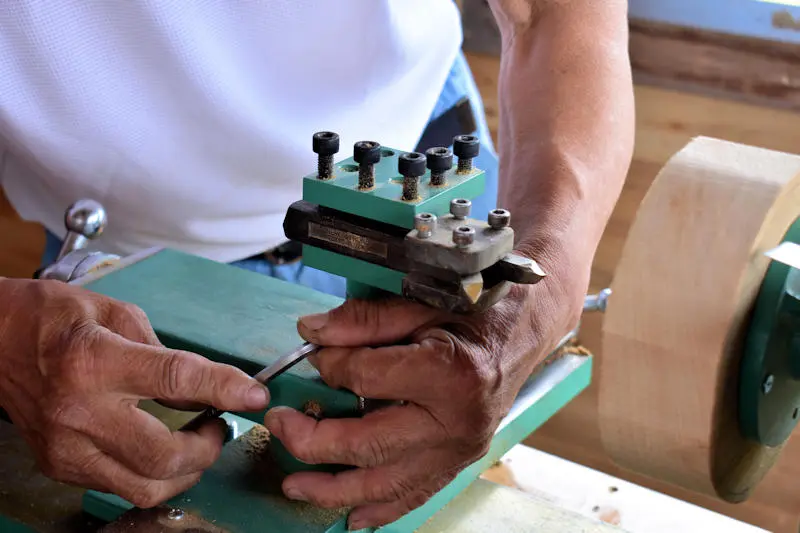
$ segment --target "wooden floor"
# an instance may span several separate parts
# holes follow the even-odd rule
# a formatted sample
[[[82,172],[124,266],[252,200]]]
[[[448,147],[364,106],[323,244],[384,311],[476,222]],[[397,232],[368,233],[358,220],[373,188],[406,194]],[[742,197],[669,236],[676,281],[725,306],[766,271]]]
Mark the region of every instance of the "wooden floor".
[[[800,115],[787,112],[637,85],[637,134],[635,155],[624,190],[598,250],[591,283],[595,289],[609,285],[629,227],[638,206],[660,168],[694,136],[703,135],[794,153],[800,152]],[[771,531],[796,533],[800,515],[800,503],[795,496],[797,480],[781,479],[785,459],[767,481],[788,488],[780,499],[757,497],[749,503],[737,506],[727,505],[620,472],[603,453],[596,423],[596,390],[592,387],[552,420],[528,442],[543,450],[738,518],[752,522]],[[42,230],[35,225],[21,223],[0,194],[0,276],[28,277],[37,267],[44,241]],[[484,97],[490,124],[495,131],[497,122],[496,85],[498,61],[491,57],[473,56],[469,59]],[[601,358],[599,338],[601,317],[588,317],[583,324],[581,340]],[[800,463],[800,438],[795,438],[786,454]]]

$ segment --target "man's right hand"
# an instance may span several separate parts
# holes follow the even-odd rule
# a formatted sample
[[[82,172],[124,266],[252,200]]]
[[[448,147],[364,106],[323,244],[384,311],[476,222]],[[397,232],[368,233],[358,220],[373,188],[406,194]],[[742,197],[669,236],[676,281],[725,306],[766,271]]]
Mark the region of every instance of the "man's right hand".
[[[210,361],[198,355],[162,347],[142,309],[61,282],[0,278],[0,402],[34,451],[41,470],[54,480],[119,495],[139,507],[153,507],[191,487],[218,457],[224,442],[224,421],[213,421],[192,432],[171,432],[162,422],[137,407],[140,400],[153,399],[172,405],[203,404],[230,411],[259,411],[270,403],[267,389],[238,369]]]

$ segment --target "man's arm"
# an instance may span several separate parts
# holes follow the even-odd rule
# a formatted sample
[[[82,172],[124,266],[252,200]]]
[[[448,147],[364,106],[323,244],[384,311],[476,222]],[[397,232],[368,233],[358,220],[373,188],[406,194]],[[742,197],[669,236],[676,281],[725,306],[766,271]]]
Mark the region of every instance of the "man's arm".
[[[503,32],[504,45],[500,89],[501,112],[500,153],[501,205],[512,211],[512,223],[519,235],[518,251],[539,260],[549,275],[538,284],[514,286],[507,297],[479,316],[456,316],[397,299],[370,301],[349,300],[328,313],[300,318],[298,330],[304,339],[326,347],[310,359],[328,385],[346,388],[363,397],[405,401],[354,419],[324,419],[319,421],[291,409],[275,408],[268,412],[264,425],[296,457],[309,464],[346,464],[358,467],[335,474],[304,472],[287,476],[282,489],[289,498],[332,508],[353,507],[348,523],[352,530],[383,525],[422,505],[465,467],[486,454],[494,432],[526,379],[580,316],[594,252],[619,192],[631,157],[633,130],[632,90],[627,55],[626,9],[623,2],[493,0],[493,8]]]
[[[490,0],[501,33],[503,46],[499,85],[500,127],[498,143],[500,160],[500,205],[512,211],[513,225],[520,237],[519,250],[537,258],[543,253],[548,271],[582,269],[588,283],[590,264],[605,226],[620,192],[632,155],[634,136],[633,90],[628,52],[627,2],[623,0],[589,1],[579,0]]]

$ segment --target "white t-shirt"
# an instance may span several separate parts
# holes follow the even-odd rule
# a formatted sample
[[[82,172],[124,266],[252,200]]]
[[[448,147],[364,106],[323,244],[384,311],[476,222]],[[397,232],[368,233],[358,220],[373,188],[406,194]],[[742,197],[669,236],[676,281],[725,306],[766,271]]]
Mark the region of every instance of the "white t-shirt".
[[[352,144],[359,140],[374,140],[399,149],[412,150],[424,128],[460,47],[461,31],[457,5],[451,0],[0,0],[0,181],[11,203],[25,219],[38,221],[63,237],[63,211],[74,200],[88,196],[105,204],[110,225],[95,247],[123,255],[149,246],[166,246],[222,261],[237,260],[284,242],[282,223],[287,206],[301,198],[302,176],[316,172],[316,156],[310,148],[314,131],[335,130],[341,135],[341,158],[352,156]]]

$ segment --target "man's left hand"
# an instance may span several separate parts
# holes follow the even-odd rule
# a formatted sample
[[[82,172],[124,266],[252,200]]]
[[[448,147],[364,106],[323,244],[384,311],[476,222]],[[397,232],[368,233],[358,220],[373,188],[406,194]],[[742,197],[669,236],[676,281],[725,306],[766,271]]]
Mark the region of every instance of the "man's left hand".
[[[384,526],[425,503],[431,496],[452,480],[461,470],[487,453],[493,435],[527,377],[579,318],[584,294],[580,282],[568,289],[555,278],[547,278],[535,286],[516,286],[508,297],[478,316],[457,316],[399,299],[375,301],[350,300],[328,313],[301,318],[297,327],[303,339],[326,347],[310,360],[330,387],[347,389],[364,398],[403,402],[368,413],[363,418],[317,420],[286,407],[269,410],[264,425],[297,459],[310,464],[342,464],[357,467],[336,474],[305,472],[292,474],[284,480],[283,491],[291,499],[307,501],[322,508],[353,507],[349,520],[350,529]]]

